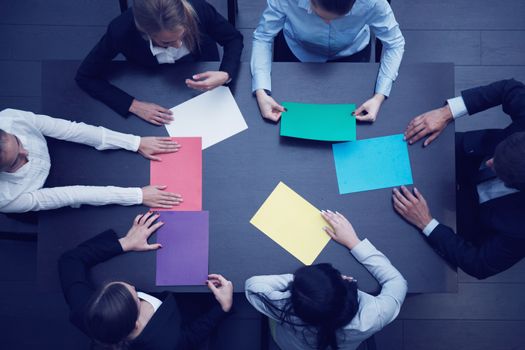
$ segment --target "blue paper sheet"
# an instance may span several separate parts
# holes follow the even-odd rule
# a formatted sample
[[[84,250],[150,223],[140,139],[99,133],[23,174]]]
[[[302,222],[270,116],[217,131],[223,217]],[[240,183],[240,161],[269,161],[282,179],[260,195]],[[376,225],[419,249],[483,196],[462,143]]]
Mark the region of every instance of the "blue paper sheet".
[[[389,136],[360,140],[356,141],[334,144],[333,149],[336,170],[339,189],[339,193],[342,194],[399,186],[413,183],[412,175],[408,151],[407,144],[403,139],[403,133]]]

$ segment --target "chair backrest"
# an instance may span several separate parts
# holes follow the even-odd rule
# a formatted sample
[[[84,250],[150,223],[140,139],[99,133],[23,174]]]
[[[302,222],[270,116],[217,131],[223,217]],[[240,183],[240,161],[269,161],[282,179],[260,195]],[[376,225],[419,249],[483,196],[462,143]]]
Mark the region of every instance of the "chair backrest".
[[[128,1],[126,0],[119,0],[119,4],[121,12],[122,13],[126,11],[128,7]]]

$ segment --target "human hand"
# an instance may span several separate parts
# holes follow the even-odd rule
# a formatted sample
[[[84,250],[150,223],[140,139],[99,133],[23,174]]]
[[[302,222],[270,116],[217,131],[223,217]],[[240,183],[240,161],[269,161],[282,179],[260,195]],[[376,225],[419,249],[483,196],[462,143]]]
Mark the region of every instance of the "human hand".
[[[157,243],[153,244],[149,244],[147,240],[157,229],[163,225],[163,222],[154,222],[159,218],[159,214],[151,212],[144,214],[140,214],[136,216],[132,226],[126,235],[126,236],[118,239],[124,252],[133,251],[147,251],[162,248],[161,244]]]
[[[376,93],[373,97],[369,99],[356,109],[353,113],[357,121],[368,122],[374,122],[376,119],[381,106],[385,99],[384,95]]]
[[[413,144],[425,136],[430,135],[424,142],[423,146],[427,146],[438,137],[445,128],[453,119],[452,113],[448,104],[443,107],[424,113],[414,118],[408,125],[403,138],[408,141],[409,144]]]
[[[207,72],[197,74],[192,76],[192,79],[186,79],[185,81],[187,86],[194,89],[202,91],[206,91],[211,90],[226,83],[230,78],[228,72],[218,71],[205,71]]]
[[[142,188],[143,196],[143,204],[152,208],[159,208],[170,209],[175,205],[179,205],[183,200],[181,195],[169,192],[163,191],[168,187],[164,185],[160,186],[150,185]]]
[[[415,187],[412,194],[405,186],[401,186],[401,191],[396,188],[393,191],[393,203],[395,211],[399,214],[406,220],[417,227],[422,230],[429,224],[432,219],[428,206],[425,199]]]
[[[153,103],[144,102],[134,99],[129,109],[129,111],[144,120],[155,125],[169,124],[173,120],[172,113],[170,110]]]
[[[276,122],[280,120],[282,113],[286,110],[283,106],[277,103],[271,96],[267,95],[264,90],[256,90],[256,96],[260,112],[262,116],[266,119],[272,120],[272,121]]]
[[[161,158],[153,156],[156,154],[169,153],[177,152],[180,149],[181,145],[176,142],[169,137],[141,137],[140,143],[138,151],[141,155],[148,159],[157,161],[161,161]]]
[[[210,289],[221,306],[221,307],[224,312],[228,312],[231,310],[233,302],[233,285],[231,281],[225,279],[222,275],[218,274],[209,274],[206,283],[209,289]]]
[[[325,232],[333,239],[337,242],[341,244],[349,249],[353,249],[355,246],[361,242],[356,233],[353,227],[349,221],[341,214],[336,211],[335,213],[329,210],[326,211],[322,210],[321,214],[324,219],[331,227],[324,227]]]

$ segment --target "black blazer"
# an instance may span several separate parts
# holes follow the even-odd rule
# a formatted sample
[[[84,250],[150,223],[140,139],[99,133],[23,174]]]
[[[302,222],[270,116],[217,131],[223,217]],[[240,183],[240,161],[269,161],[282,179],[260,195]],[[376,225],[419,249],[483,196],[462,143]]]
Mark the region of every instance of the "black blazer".
[[[62,290],[70,310],[70,321],[89,337],[89,333],[84,324],[84,318],[86,311],[86,305],[97,288],[89,281],[89,272],[92,267],[122,253],[122,249],[115,231],[105,231],[62,255],[59,260],[59,271]],[[139,336],[131,342],[130,349],[157,349],[155,350],[191,349],[206,341],[218,324],[227,314],[216,304],[206,313],[187,326],[182,324],[180,314],[173,293],[165,292],[160,294],[150,293],[163,301],[162,305],[154,314]]]
[[[79,68],[75,79],[80,87],[93,97],[103,102],[122,116],[128,116],[130,107],[134,97],[108,82],[105,77],[111,67],[110,63],[118,54],[122,54],[128,61],[147,67],[153,67],[160,64],[150,50],[149,43],[138,30],[134,22],[133,7],[129,9],[111,22],[105,34],[84,60]],[[224,53],[219,70],[227,72],[232,80],[236,77],[240,62],[240,58],[243,47],[243,36],[209,4],[203,0],[188,0],[193,7],[198,17],[198,26],[200,34],[200,51],[191,53],[176,62],[207,61],[218,61],[219,57],[216,42],[224,47]]]
[[[473,191],[477,205],[475,217],[479,217],[479,223],[472,223],[479,231],[480,236],[486,237],[483,241],[475,244],[454,233],[451,228],[441,224],[437,226],[428,238],[431,245],[451,264],[460,268],[476,278],[483,279],[509,268],[525,256],[525,193],[520,191],[479,204],[477,192]],[[516,132],[525,131],[525,85],[512,79],[499,81],[492,84],[463,91],[462,96],[470,115],[501,104],[504,112],[512,118],[512,122],[507,128],[498,130],[484,130],[465,133],[461,147],[464,154],[476,156],[480,159],[484,157],[492,157],[497,145],[508,136]]]

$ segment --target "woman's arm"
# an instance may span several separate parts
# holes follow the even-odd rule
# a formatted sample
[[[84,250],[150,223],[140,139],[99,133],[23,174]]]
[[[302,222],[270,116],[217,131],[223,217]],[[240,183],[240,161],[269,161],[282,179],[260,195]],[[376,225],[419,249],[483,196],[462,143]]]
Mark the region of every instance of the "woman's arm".
[[[89,299],[95,290],[95,286],[89,281],[89,272],[92,267],[124,252],[118,240],[118,236],[114,231],[108,230],[84,242],[78,246],[64,253],[60,258],[58,263],[59,275],[63,294],[71,311],[71,319],[80,329],[84,330],[82,319],[82,310]]]
[[[382,288],[380,294],[372,299],[375,307],[374,312],[378,319],[381,328],[391,322],[397,315],[404,300],[407,290],[407,282],[399,272],[382,253],[375,248],[367,239],[361,241],[349,221],[341,214],[337,212],[326,211],[322,211],[322,216],[331,226],[324,229],[330,236],[330,237],[349,249],[352,254],[377,280],[380,284]]]
[[[96,288],[89,280],[89,272],[92,267],[122,253],[130,251],[142,251],[155,250],[160,248],[160,244],[149,244],[146,239],[162,225],[162,222],[155,222],[160,215],[149,212],[149,213],[135,217],[133,224],[125,237],[119,239],[116,233],[110,230],[104,232],[84,242],[78,246],[64,253],[60,258],[58,263],[59,275],[63,294],[71,311],[71,319],[74,324],[82,330],[84,330],[83,318],[84,308],[94,292]]]
[[[271,91],[271,75],[272,47],[274,38],[283,28],[286,17],[281,4],[278,0],[268,0],[268,4],[262,15],[259,23],[253,34],[253,43],[251,59],[250,63],[252,76],[252,92],[259,90],[267,90]]]
[[[245,294],[247,299],[253,307],[263,314],[271,318],[276,318],[274,310],[262,301],[261,297],[265,298],[278,308],[281,307],[290,296],[288,289],[289,284],[293,281],[293,274],[285,274],[281,275],[268,275],[254,276],[248,279],[245,283]]]
[[[397,77],[399,68],[403,57],[405,41],[398,24],[394,16],[392,9],[386,0],[381,0],[374,6],[370,26],[372,31],[375,35],[383,43],[383,49],[380,67],[376,82],[375,92],[388,97],[390,93],[393,83]]]
[[[206,33],[224,48],[223,56],[219,70],[228,73],[230,80],[234,80],[236,77],[240,63],[240,59],[243,47],[243,35],[229,23],[224,17],[219,14],[213,6],[206,2],[203,2],[202,7],[202,11],[200,11],[200,20],[206,31]]]
[[[120,52],[117,45],[123,39],[118,39],[114,37],[115,31],[121,29],[125,32],[120,26],[134,25],[133,20],[127,17],[133,17],[131,10],[128,10],[109,25],[107,31],[97,44],[83,61],[78,70],[75,79],[78,85],[91,96],[107,105],[119,114],[125,117],[129,116],[129,110],[134,97],[108,82],[106,78],[111,62]]]

